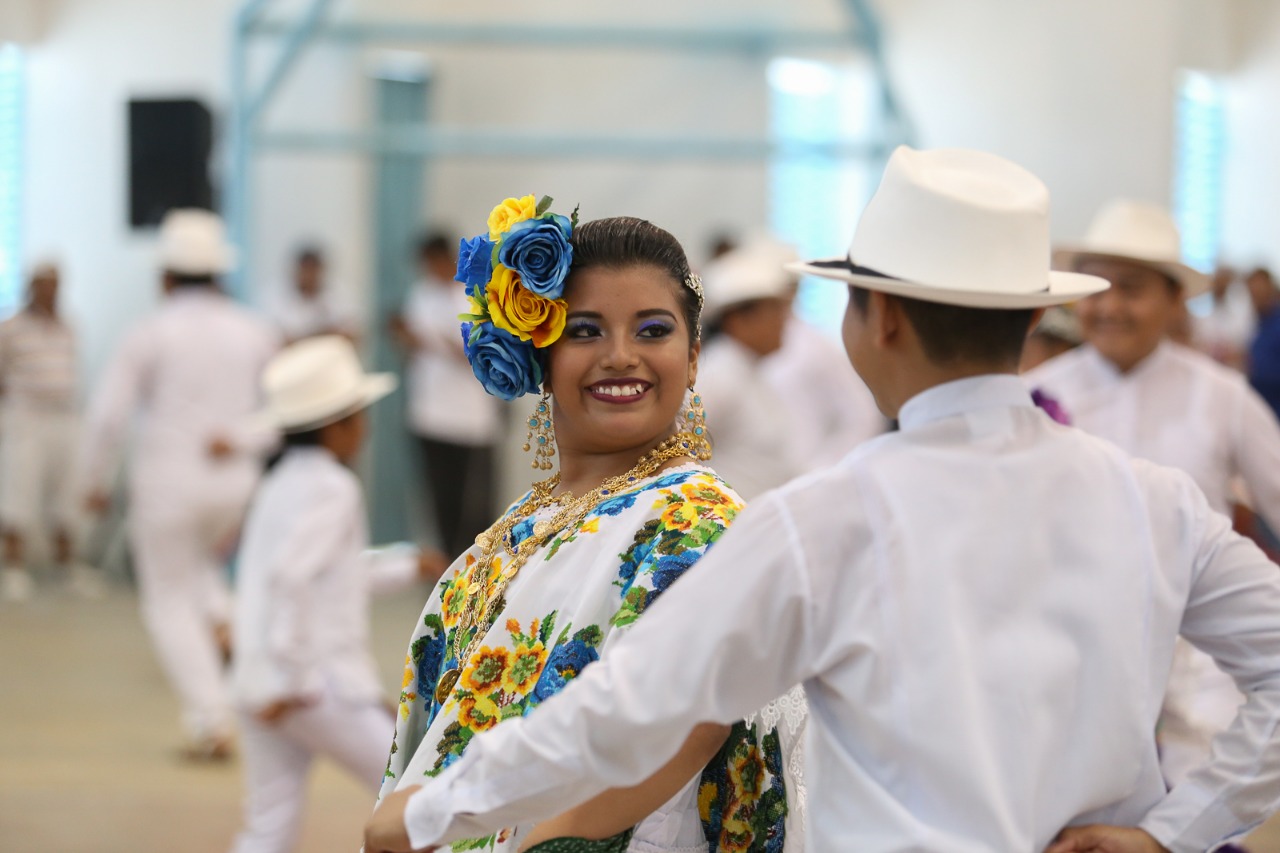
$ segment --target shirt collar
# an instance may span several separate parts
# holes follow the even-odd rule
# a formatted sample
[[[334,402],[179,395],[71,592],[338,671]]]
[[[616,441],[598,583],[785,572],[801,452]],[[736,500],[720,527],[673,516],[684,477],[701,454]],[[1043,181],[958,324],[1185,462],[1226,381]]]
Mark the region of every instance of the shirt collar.
[[[1033,406],[1028,388],[1018,376],[1006,374],[989,374],[952,381],[935,386],[917,394],[904,404],[899,413],[899,425],[904,432],[945,418],[985,409]]]

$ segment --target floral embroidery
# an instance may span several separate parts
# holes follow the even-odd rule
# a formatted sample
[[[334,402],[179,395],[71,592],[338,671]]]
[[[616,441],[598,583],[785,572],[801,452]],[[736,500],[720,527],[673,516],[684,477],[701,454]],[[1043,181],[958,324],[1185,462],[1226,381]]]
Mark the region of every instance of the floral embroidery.
[[[717,540],[742,506],[736,495],[705,469],[686,467],[643,482],[598,504],[576,529],[563,531],[543,548],[508,588],[502,612],[483,638],[483,646],[460,666],[450,658],[463,609],[476,583],[490,591],[502,567],[497,560],[489,577],[476,577],[479,565],[472,550],[459,561],[453,573],[439,583],[409,650],[395,741],[383,793],[390,791],[407,770],[433,778],[458,759],[474,736],[512,718],[528,714],[599,660],[610,634],[631,624]],[[748,835],[759,836],[765,798],[775,787],[767,769],[769,757],[757,748],[725,763],[718,778],[699,789],[699,804],[705,816],[715,813],[716,833],[728,844]],[[505,833],[453,843],[452,850],[515,850]],[[456,684],[442,705],[435,700],[435,690],[444,671],[462,669]],[[513,546],[533,535],[534,517],[514,526],[509,544]]]
[[[781,853],[785,836],[785,821],[788,811],[780,745],[775,729],[759,737],[755,727],[740,722],[734,725],[724,746],[703,771],[698,794],[698,806],[706,837],[713,850],[737,853]]]

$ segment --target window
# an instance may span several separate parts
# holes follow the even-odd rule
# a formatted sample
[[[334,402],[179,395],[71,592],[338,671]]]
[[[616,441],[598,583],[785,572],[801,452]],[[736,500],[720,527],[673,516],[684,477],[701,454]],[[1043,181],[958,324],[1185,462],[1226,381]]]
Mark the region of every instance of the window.
[[[1226,122],[1225,99],[1222,84],[1210,75],[1185,71],[1179,85],[1176,106],[1176,127],[1174,169],[1174,213],[1181,231],[1184,262],[1203,271],[1210,271],[1216,263],[1219,246],[1223,196],[1223,168],[1226,149]]]
[[[0,44],[0,310],[6,311],[18,304],[22,290],[22,275],[20,253],[20,231],[22,176],[22,131],[23,121],[22,86],[23,68],[21,51],[15,44]]]
[[[871,142],[881,119],[879,94],[874,71],[869,61],[837,64],[781,57],[769,63],[768,76],[771,104],[771,134],[779,148],[770,166],[771,230],[779,237],[795,246],[803,258],[845,255],[856,221],[873,188],[879,164],[870,157],[850,157],[813,149],[814,144]],[[813,324],[837,333],[847,294],[847,289],[809,280],[801,284],[796,306],[799,314]]]

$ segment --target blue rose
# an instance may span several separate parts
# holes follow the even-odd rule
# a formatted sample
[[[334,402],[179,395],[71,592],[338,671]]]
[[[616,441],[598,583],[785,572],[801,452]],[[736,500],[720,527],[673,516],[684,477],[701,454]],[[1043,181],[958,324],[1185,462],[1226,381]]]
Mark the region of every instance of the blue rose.
[[[568,240],[573,227],[567,218],[552,213],[541,218],[517,222],[502,238],[498,252],[498,262],[517,272],[524,286],[531,292],[549,299],[557,299],[561,297],[572,260],[573,252]]]
[[[681,554],[660,559],[652,574],[652,580],[655,594],[660,594],[688,570],[701,554],[695,551],[686,551]]]
[[[600,658],[596,649],[577,637],[553,649],[533,691],[534,698],[540,702],[559,692],[587,666]]]
[[[519,340],[516,336],[487,322],[479,323],[480,332],[475,341],[471,340],[474,323],[463,323],[464,350],[474,374],[488,393],[509,401],[529,393],[537,393],[542,380],[541,358],[531,343]]]
[[[484,234],[473,238],[460,240],[456,280],[467,285],[467,292],[471,295],[481,294],[492,276],[493,268],[492,256],[494,245]]]

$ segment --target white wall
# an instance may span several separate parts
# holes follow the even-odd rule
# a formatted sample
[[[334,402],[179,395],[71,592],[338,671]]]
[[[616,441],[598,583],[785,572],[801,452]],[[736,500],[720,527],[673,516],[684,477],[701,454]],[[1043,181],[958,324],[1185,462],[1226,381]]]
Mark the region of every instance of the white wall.
[[[1272,187],[1280,183],[1271,107],[1280,91],[1280,16],[1271,0],[1179,0],[1074,0],[1070,3],[1028,3],[1023,0],[882,0],[891,67],[922,146],[973,145],[1006,154],[1042,175],[1053,193],[1055,237],[1074,238],[1103,200],[1117,193],[1169,201],[1174,74],[1192,53],[1207,54],[1230,69],[1234,142],[1229,180],[1228,242],[1240,252],[1259,252],[1271,242]],[[65,258],[68,299],[84,328],[88,358],[100,361],[130,320],[154,301],[153,237],[126,227],[126,102],[130,96],[196,95],[225,119],[230,21],[237,0],[60,0],[46,17],[44,36],[31,46],[25,232],[27,253],[56,250]],[[424,52],[437,68],[433,115],[445,125],[646,134],[763,134],[768,121],[763,56],[652,54],[603,49],[547,51],[446,48]],[[764,168],[752,163],[489,160],[439,160],[429,169],[424,220],[476,233],[489,206],[508,193],[549,193],[591,218],[625,212],[645,216],[673,230],[699,258],[710,232],[726,226],[755,228],[766,220],[767,182]],[[330,244],[335,281],[355,291],[366,289],[370,262],[369,169],[359,154],[271,152],[256,162],[252,281],[261,289],[284,274],[289,252],[303,238]],[[493,0],[481,7],[442,0],[338,0],[337,15],[474,20],[482,13],[502,22],[715,26],[842,27],[848,23],[841,0],[805,0],[784,5],[764,0],[653,0],[635,7],[543,0],[534,21],[525,0]],[[380,49],[322,43],[309,49],[266,116],[268,127],[350,129],[363,127],[369,112],[369,68]],[[276,0],[296,9],[303,0]],[[260,69],[270,50],[256,55]]]

